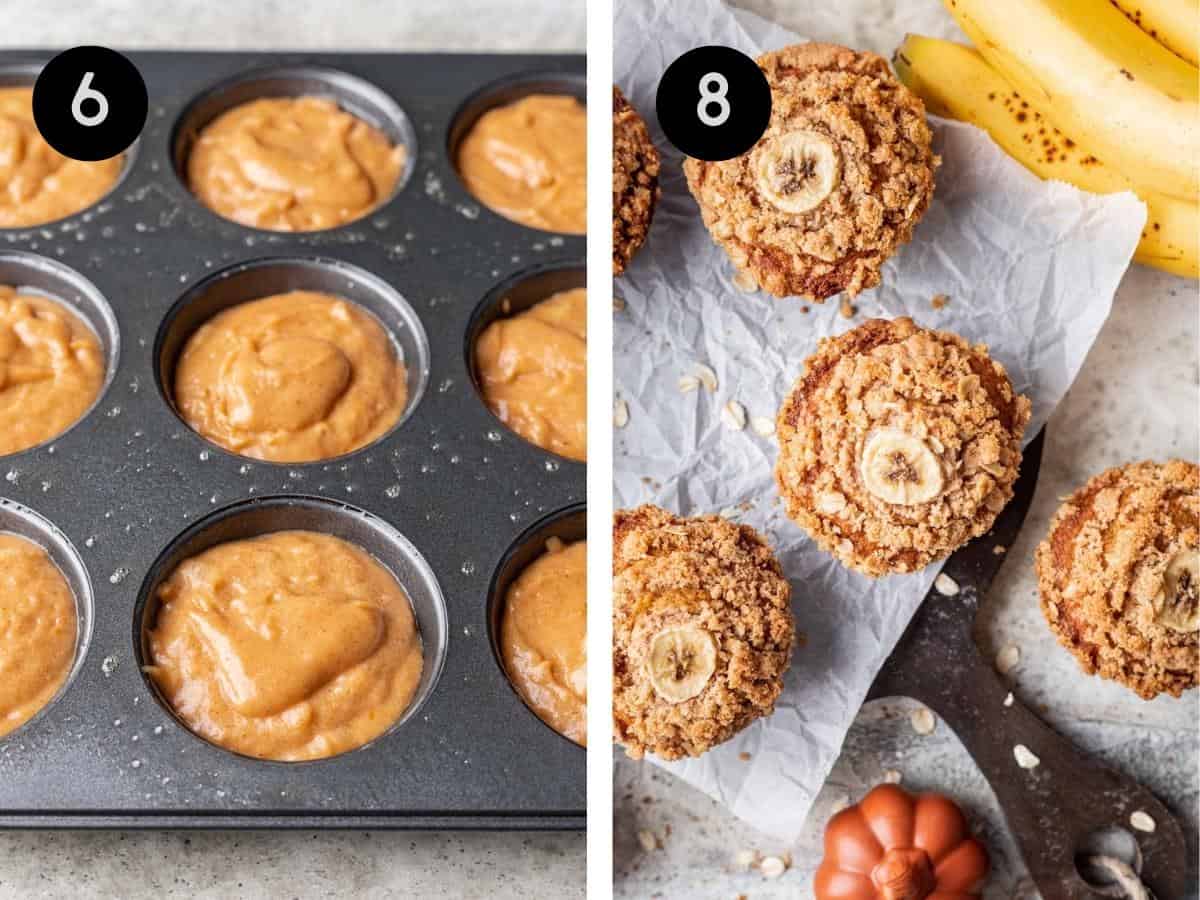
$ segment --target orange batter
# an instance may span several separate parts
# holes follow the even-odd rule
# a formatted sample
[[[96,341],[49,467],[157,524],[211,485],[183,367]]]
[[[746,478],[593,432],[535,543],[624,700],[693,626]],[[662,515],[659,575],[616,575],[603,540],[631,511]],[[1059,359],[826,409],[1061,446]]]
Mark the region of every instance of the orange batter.
[[[187,341],[176,365],[174,402],[184,420],[201,435],[238,454],[271,461],[304,462],[336,457],[371,443],[393,427],[407,404],[406,371],[382,325],[366,311],[342,298],[314,292],[295,291],[248,302],[226,309],[200,327]]]
[[[513,431],[539,447],[580,462],[587,457],[586,376],[587,331],[586,290],[580,288],[555,294],[522,313],[492,322],[481,334],[476,345],[476,363],[480,386],[488,407]]]
[[[64,577],[41,547],[24,538],[0,532],[0,736],[8,734],[32,717],[50,701],[62,686],[73,664],[77,637],[77,615],[74,597]]]
[[[586,232],[586,108],[571,96],[536,94],[484,113],[463,139],[457,151],[457,167],[469,191],[484,205],[520,224],[548,231],[581,234]]]
[[[187,162],[187,181],[194,194],[215,213],[245,225],[276,231],[311,231],[331,228],[361,218],[389,199],[403,171],[406,158],[405,147],[394,144],[378,129],[340,109],[332,100],[310,97],[260,99],[239,105],[217,117],[200,131]]]
[[[587,541],[566,544],[554,537],[547,544],[546,552],[528,566],[511,585],[506,594],[500,641],[505,668],[510,679],[529,707],[556,731],[580,745],[587,746],[586,563]]]
[[[37,130],[32,111],[32,87],[0,88],[0,229],[35,226],[67,217],[96,203],[111,190],[120,176],[123,156],[96,162],[75,161],[63,156],[49,146]]]
[[[290,761],[328,757],[359,747],[386,732],[402,715],[414,697],[423,667],[421,643],[408,597],[391,573],[363,550],[336,537],[304,531],[286,531],[218,545],[181,563],[156,592],[161,606],[149,638],[149,664],[146,669],[178,716],[197,734],[229,750],[259,758]]]
[[[43,297],[17,293],[13,287],[0,286],[0,455],[15,453],[57,437],[71,427],[93,404],[103,384],[105,373],[103,352],[96,336],[80,318],[61,304]]]

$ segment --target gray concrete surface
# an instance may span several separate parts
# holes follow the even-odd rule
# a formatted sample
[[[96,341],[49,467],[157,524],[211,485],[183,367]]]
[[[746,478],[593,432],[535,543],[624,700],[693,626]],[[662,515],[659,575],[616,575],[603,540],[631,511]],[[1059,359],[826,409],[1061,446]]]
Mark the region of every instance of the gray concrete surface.
[[[978,621],[977,640],[988,655],[1011,643],[1021,650],[1021,662],[1010,675],[1014,693],[1082,747],[1144,782],[1185,819],[1193,846],[1197,839],[1197,808],[1200,797],[1197,728],[1200,699],[1194,690],[1181,699],[1161,698],[1147,704],[1121,687],[1084,676],[1048,632],[1038,608],[1031,556],[1061,498],[1099,470],[1137,458],[1198,457],[1197,284],[1136,266],[1123,279],[1111,316],[1070,393],[1051,420],[1038,490],[1021,537],[1011,551]],[[865,706],[850,732],[842,754],[809,817],[804,836],[788,847],[753,831],[707,797],[651,765],[621,759],[616,766],[614,826],[615,898],[790,898],[811,896],[811,877],[820,860],[822,828],[834,808],[861,795],[892,769],[907,787],[945,791],[961,798],[992,851],[994,870],[984,895],[991,900],[1037,898],[988,786],[955,736],[941,723],[929,737],[915,734],[908,720],[909,701],[883,701]],[[938,0],[854,0],[834,6],[814,0],[741,0],[737,3],[811,38],[848,44],[889,55],[907,32],[961,37]],[[739,869],[733,862],[739,850],[791,855],[792,867],[776,881]],[[637,838],[640,830],[651,830],[663,846],[647,853]]]
[[[585,840],[583,834],[225,833],[20,833],[0,833],[0,900],[211,898],[215,900],[314,900],[318,898],[437,898],[505,900],[529,897],[578,898],[584,896]],[[584,0],[458,0],[451,4],[409,0],[103,0],[81,3],[70,0],[5,0],[0,31],[0,56],[4,47],[50,47],[89,43],[132,48],[267,48],[502,51],[582,51],[585,46]]]

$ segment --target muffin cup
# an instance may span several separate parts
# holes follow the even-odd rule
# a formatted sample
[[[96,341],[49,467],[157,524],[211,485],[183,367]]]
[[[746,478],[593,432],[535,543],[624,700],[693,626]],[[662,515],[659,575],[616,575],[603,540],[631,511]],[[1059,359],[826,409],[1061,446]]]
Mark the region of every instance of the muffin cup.
[[[200,521],[182,533],[163,550],[141,587],[134,613],[134,640],[138,664],[149,690],[164,709],[179,719],[153,680],[145,674],[144,667],[151,662],[149,634],[155,626],[159,607],[157,591],[180,563],[219,544],[249,539],[281,531],[302,530],[335,536],[362,549],[392,573],[408,597],[414,613],[422,645],[423,669],[415,695],[402,716],[377,738],[365,745],[310,763],[318,763],[352,753],[385,739],[411,719],[434,691],[444,665],[448,641],[448,621],[445,603],[437,577],[414,545],[390,525],[358,508],[303,495],[253,499],[225,508]],[[275,761],[254,758],[256,762],[271,764]]]
[[[342,109],[379,130],[394,144],[406,148],[404,167],[391,193],[368,216],[382,209],[402,191],[414,171],[418,152],[416,134],[408,115],[393,98],[370,82],[335,68],[311,65],[297,65],[256,69],[238,75],[209,88],[186,107],[176,122],[170,138],[171,157],[175,174],[186,190],[188,158],[200,132],[217,117],[235,107],[258,99],[312,96],[333,100]],[[349,222],[323,232],[354,225]],[[239,225],[252,231],[273,232]],[[220,215],[204,206],[214,216]]]

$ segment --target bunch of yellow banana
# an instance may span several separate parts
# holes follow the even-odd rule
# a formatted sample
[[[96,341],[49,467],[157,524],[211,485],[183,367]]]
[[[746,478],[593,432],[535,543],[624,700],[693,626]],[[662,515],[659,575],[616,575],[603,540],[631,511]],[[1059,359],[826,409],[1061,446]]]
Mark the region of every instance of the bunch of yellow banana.
[[[1196,57],[1200,35],[1200,4],[1193,0],[943,0],[979,51],[948,41],[910,35],[897,51],[894,63],[900,79],[923,98],[932,113],[978,124],[1009,154],[1043,178],[1060,179],[1097,194],[1133,190],[1148,206],[1148,220],[1135,256],[1138,261],[1195,279],[1200,270],[1200,68],[1180,54]]]

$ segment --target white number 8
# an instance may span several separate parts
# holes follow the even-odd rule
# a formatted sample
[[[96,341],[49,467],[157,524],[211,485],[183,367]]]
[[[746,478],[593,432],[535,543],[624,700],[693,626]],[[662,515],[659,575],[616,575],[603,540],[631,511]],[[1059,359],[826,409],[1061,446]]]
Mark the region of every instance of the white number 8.
[[[699,84],[700,98],[697,108],[697,116],[702,123],[708,126],[714,127],[723,125],[730,118],[731,110],[727,95],[729,87],[726,77],[719,72],[710,72],[701,77]],[[718,107],[719,111],[716,116],[709,115],[708,109],[711,104]],[[715,85],[716,90],[710,90]]]
[[[73,99],[71,107],[72,115],[79,124],[87,127],[91,127],[101,124],[107,117],[109,110],[109,106],[106,96],[91,87],[94,72],[87,72],[81,81]],[[94,114],[88,115],[83,112],[82,104],[86,100],[91,100],[98,104],[98,110]]]

